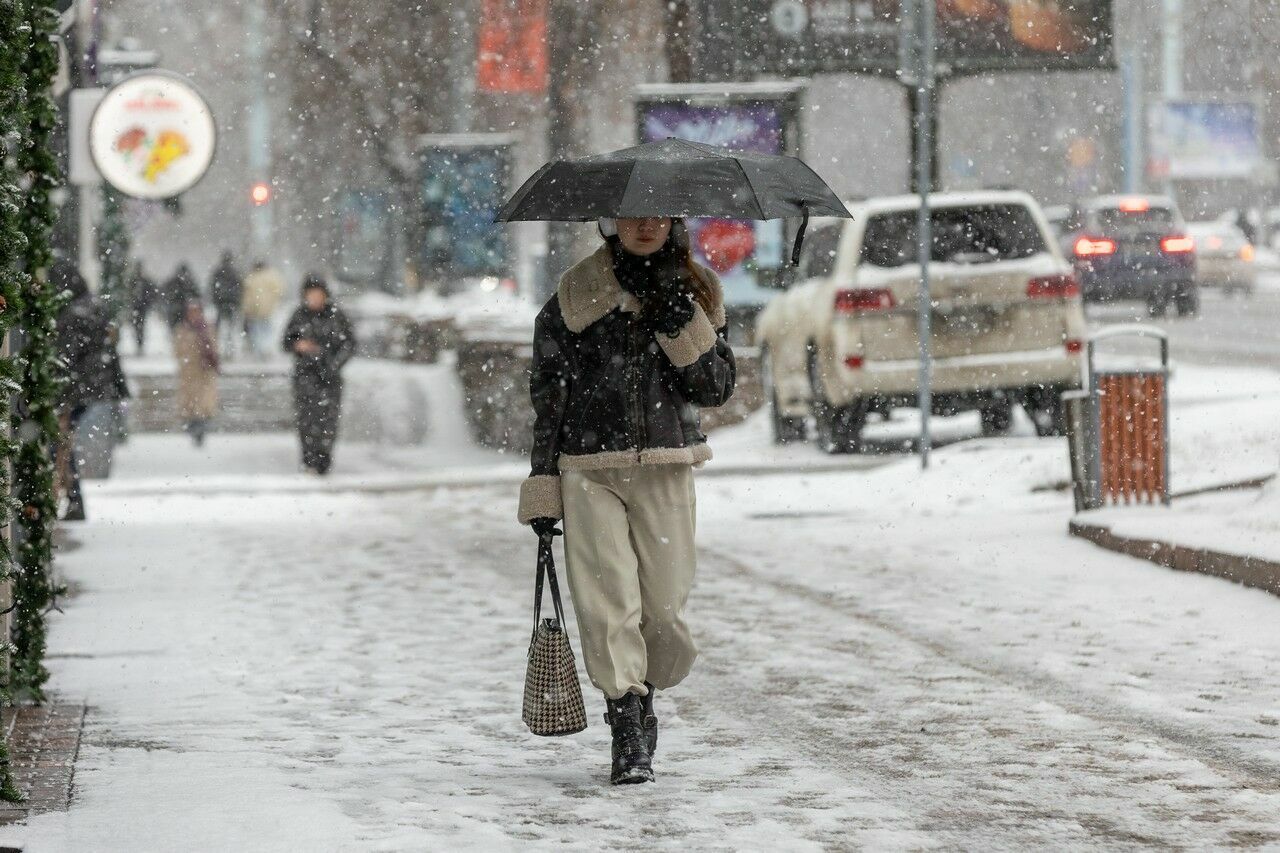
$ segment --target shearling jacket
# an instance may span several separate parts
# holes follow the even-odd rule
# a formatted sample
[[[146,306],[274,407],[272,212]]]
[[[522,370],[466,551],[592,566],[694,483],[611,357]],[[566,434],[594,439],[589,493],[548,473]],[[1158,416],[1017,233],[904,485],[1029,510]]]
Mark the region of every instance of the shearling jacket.
[[[561,518],[560,471],[614,468],[652,464],[698,464],[712,457],[700,428],[698,408],[721,406],[731,397],[735,382],[735,360],[727,341],[722,289],[714,273],[699,266],[700,277],[712,284],[716,299],[710,315],[696,303],[693,318],[674,336],[653,332],[638,321],[640,302],[618,284],[608,247],[602,247],[563,275],[556,294],[539,313],[535,323],[530,389],[535,418],[531,476],[522,484],[518,514],[521,524],[538,517]]]

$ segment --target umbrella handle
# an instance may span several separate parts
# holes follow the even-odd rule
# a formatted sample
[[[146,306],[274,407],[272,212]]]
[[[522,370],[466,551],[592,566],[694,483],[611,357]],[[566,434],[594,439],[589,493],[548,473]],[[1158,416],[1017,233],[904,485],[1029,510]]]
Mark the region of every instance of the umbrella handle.
[[[809,218],[809,209],[807,204],[802,206],[802,218],[801,223],[797,232],[791,257],[791,266],[795,267],[799,265],[803,239]]]

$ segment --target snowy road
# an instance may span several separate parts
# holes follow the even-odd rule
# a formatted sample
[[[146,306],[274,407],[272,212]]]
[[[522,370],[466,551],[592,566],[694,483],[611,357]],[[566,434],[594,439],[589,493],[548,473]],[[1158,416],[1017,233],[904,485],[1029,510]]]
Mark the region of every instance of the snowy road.
[[[1137,302],[1111,306],[1089,306],[1088,314],[1092,327],[1121,322],[1151,323],[1169,332],[1173,357],[1176,361],[1201,365],[1233,368],[1244,365],[1280,369],[1280,336],[1276,333],[1280,318],[1280,278],[1247,297],[1225,297],[1216,291],[1203,291],[1200,315],[1190,318],[1179,318],[1173,315],[1156,319],[1147,318],[1143,306]],[[1151,345],[1127,347],[1130,352],[1152,352]]]
[[[232,849],[239,850],[494,849],[531,841],[583,849],[630,847],[642,833],[669,848],[977,847],[1280,844],[1280,658],[1277,653],[1278,599],[1213,579],[1175,574],[1065,538],[1065,496],[1033,489],[1057,478],[1061,450],[1055,442],[1018,439],[944,449],[927,498],[913,470],[711,478],[700,486],[703,546],[700,581],[690,608],[704,654],[692,680],[658,700],[664,723],[657,785],[619,791],[603,784],[608,736],[593,695],[589,731],[560,741],[529,737],[518,718],[523,643],[527,637],[531,536],[512,525],[509,487],[437,489],[399,494],[124,495],[102,509],[63,562],[76,589],[53,636],[54,688],[92,704],[71,813],[43,816],[0,837],[27,840],[29,850]]]

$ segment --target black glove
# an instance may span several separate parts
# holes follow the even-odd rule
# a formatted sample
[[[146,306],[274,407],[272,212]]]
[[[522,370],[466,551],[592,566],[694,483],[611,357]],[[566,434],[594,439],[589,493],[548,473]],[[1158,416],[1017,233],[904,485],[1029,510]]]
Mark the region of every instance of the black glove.
[[[645,302],[642,318],[653,331],[672,337],[676,336],[694,317],[694,303],[691,296],[682,288],[671,287],[663,289]]]
[[[562,535],[562,531],[555,527],[559,520],[548,517],[539,517],[531,520],[530,525],[536,534],[540,537]]]

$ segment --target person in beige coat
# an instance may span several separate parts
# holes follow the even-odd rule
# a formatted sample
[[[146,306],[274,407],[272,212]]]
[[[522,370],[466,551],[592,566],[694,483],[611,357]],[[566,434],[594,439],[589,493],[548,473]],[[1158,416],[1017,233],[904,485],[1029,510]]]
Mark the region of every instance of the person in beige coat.
[[[612,783],[650,782],[658,729],[652,694],[678,685],[690,673],[698,652],[684,613],[695,572],[693,466],[712,458],[697,414],[700,406],[722,406],[734,392],[736,363],[728,342],[722,288],[714,273],[691,260],[688,234],[681,219],[657,218],[601,220],[604,246],[569,270],[535,322],[530,389],[535,418],[531,476],[522,484],[518,517],[543,537],[557,535],[556,522],[563,518],[568,575],[588,676],[605,697],[613,738]]]
[[[193,301],[187,304],[185,313],[174,329],[173,336],[174,353],[178,363],[178,401],[179,415],[197,448],[203,444],[209,422],[215,414],[218,406],[218,390],[217,381],[219,370],[218,349],[199,302]]]
[[[281,303],[286,285],[280,273],[262,260],[256,260],[252,271],[243,281],[242,312],[251,351],[258,356],[264,356],[272,349],[271,333],[271,322]]]

